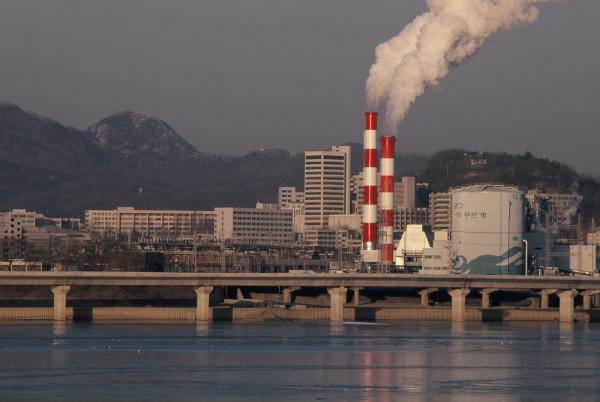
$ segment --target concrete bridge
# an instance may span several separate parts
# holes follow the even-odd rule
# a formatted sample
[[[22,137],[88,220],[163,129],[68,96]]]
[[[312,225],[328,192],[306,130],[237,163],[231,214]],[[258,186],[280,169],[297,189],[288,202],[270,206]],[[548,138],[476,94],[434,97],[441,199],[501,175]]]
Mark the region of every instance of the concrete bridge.
[[[54,298],[54,319],[58,321],[66,320],[66,303],[69,290],[73,286],[188,286],[194,288],[197,296],[196,311],[196,321],[209,321],[212,317],[209,299],[214,287],[223,286],[254,287],[283,287],[283,302],[291,302],[291,293],[301,288],[310,287],[326,288],[331,298],[330,307],[330,321],[342,321],[348,288],[354,292],[354,301],[358,300],[360,290],[367,288],[420,288],[421,303],[426,306],[430,293],[444,288],[452,298],[452,321],[465,321],[465,297],[472,291],[480,291],[482,298],[482,309],[488,309],[490,305],[490,294],[500,290],[520,290],[539,291],[542,308],[548,308],[548,296],[556,292],[560,301],[559,317],[561,322],[573,322],[575,311],[574,298],[580,293],[583,297],[585,310],[591,308],[591,295],[600,294],[600,278],[478,275],[430,275],[368,274],[325,274],[303,273],[281,274],[213,273],[156,273],[134,272],[0,272],[0,293],[2,286],[43,286],[51,288]]]

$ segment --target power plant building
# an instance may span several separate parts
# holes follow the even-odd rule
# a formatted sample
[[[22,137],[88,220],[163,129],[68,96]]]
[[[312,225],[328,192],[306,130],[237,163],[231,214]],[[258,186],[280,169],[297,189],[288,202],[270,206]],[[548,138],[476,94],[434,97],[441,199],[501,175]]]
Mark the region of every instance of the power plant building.
[[[452,207],[451,232],[452,260],[451,264],[453,273],[468,274],[524,274],[524,259],[523,240],[525,221],[525,202],[523,192],[516,188],[497,185],[479,185],[460,188],[451,190]]]

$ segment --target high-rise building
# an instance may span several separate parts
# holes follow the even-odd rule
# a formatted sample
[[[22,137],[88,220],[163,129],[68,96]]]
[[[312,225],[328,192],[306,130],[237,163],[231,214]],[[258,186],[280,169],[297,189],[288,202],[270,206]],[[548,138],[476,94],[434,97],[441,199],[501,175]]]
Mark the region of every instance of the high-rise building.
[[[328,151],[305,151],[304,184],[305,193],[304,208],[304,223],[306,231],[326,227],[329,215],[349,214],[350,210],[350,165],[351,146],[334,146]]]

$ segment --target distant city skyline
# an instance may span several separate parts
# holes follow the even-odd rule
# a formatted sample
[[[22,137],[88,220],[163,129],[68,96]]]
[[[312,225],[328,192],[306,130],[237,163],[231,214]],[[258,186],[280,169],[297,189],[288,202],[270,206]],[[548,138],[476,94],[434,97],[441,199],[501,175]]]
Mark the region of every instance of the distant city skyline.
[[[281,148],[297,152],[362,140],[362,114],[365,110],[364,82],[374,58],[375,46],[398,33],[408,21],[425,9],[425,0],[363,2],[356,0],[320,2],[313,0],[300,2],[267,0],[218,2],[177,0],[172,2],[132,0],[124,3],[111,0],[100,3],[57,0],[50,3],[39,0],[5,0],[0,6],[0,52],[4,64],[0,70],[0,100],[17,104],[23,108],[82,129],[116,110],[131,110],[163,119],[200,151],[239,154],[262,148]],[[600,29],[596,22],[600,4],[592,0],[581,0],[542,6],[538,22],[494,37],[475,58],[452,70],[440,86],[419,99],[400,129],[397,151],[429,153],[448,148],[531,153],[565,162],[583,172],[598,175],[596,149],[600,144],[600,56],[596,50]]]

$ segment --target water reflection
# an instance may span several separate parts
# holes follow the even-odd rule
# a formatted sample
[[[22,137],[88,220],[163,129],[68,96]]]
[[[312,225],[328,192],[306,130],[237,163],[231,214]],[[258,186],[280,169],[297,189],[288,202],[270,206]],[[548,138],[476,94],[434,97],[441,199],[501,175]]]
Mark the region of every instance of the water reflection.
[[[66,328],[67,324],[65,322],[55,321],[52,325],[52,331],[53,337],[52,341],[53,345],[59,345],[64,343],[64,336],[66,333]]]
[[[209,335],[211,326],[211,324],[207,322],[203,322],[199,321],[195,323],[196,335],[196,336],[200,337],[204,337]]]
[[[101,400],[119,399],[135,401],[160,400],[197,400],[199,396],[210,401],[250,400],[277,401],[284,399],[298,400],[391,401],[401,399],[418,400],[480,400],[561,399],[593,400],[600,390],[597,379],[600,373],[600,326],[592,324],[559,325],[554,323],[449,323],[353,324],[260,322],[256,323],[200,323],[196,325],[84,325],[57,323],[50,325],[0,326],[0,385],[2,400],[25,399],[59,400],[74,389],[83,389]]]

